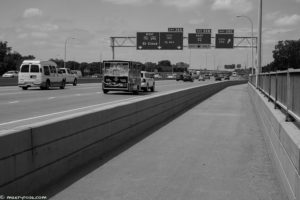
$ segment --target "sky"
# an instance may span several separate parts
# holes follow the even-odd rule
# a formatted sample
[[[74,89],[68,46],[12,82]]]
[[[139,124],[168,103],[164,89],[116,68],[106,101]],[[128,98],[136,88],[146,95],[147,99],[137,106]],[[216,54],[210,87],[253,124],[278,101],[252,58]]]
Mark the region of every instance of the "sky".
[[[237,15],[247,16],[253,21],[254,29],[254,36],[258,36],[258,10],[259,0],[0,0],[0,41],[7,41],[9,47],[23,55],[34,55],[37,59],[46,60],[53,58],[64,59],[65,45],[67,40],[67,50],[66,59],[81,62],[95,62],[112,59],[112,50],[110,46],[110,37],[135,37],[137,32],[166,32],[170,26],[184,28],[184,36],[195,32],[195,29],[212,29],[212,37],[216,34],[219,29],[234,29],[234,36],[251,37],[251,23],[246,17],[236,18]],[[225,64],[240,64],[247,67],[251,67],[251,48],[217,49],[191,49],[185,48],[181,50],[138,50],[133,47],[115,48],[115,59],[132,60],[144,62],[157,62],[161,60],[170,60],[172,64],[183,61],[190,64],[192,68],[222,69]],[[263,0],[263,48],[262,63],[267,64],[273,60],[272,53],[278,41],[283,40],[300,40],[300,0]]]

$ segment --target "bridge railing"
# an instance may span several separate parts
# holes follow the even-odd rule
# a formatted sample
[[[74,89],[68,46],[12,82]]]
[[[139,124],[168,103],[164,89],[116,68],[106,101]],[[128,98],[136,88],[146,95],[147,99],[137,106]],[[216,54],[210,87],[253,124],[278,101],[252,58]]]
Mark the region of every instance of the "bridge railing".
[[[294,119],[299,122],[300,122],[300,69],[290,69],[286,71],[269,72],[267,73],[262,73],[258,75],[257,88],[261,91],[267,96],[269,100],[274,102],[276,108],[281,107],[285,112],[287,121]],[[249,81],[252,85],[256,86],[256,75],[250,75]]]

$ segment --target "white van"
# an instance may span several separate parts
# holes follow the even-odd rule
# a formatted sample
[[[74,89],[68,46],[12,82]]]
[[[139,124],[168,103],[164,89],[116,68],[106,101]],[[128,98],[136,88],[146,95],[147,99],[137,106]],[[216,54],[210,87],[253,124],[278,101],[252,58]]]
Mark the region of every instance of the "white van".
[[[23,90],[27,90],[30,87],[40,87],[40,89],[48,89],[51,87],[59,87],[64,90],[66,82],[65,78],[62,73],[59,73],[56,63],[51,61],[24,60],[20,68],[20,70],[18,76],[18,86],[22,88]]]
[[[154,93],[155,88],[155,84],[154,73],[149,72],[145,71],[141,71],[141,89],[146,92],[150,89],[152,93],[153,91]]]

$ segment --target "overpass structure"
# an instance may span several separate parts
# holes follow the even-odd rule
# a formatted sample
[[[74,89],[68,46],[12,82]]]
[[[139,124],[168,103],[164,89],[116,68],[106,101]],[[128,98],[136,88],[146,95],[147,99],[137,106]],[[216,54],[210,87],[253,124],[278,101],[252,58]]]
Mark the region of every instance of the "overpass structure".
[[[202,197],[206,199],[248,199],[253,197],[263,199],[300,199],[299,155],[300,143],[299,128],[293,123],[285,121],[285,117],[279,110],[275,110],[265,97],[251,84],[245,85],[246,81],[223,81],[183,89],[179,89],[159,94],[143,97],[73,114],[67,117],[62,117],[12,130],[2,131],[0,139],[0,194],[9,195],[26,195],[43,193],[54,199],[89,199],[93,197],[97,199],[170,199],[178,198],[191,199]],[[189,117],[177,118],[170,129],[166,123],[193,107],[192,111],[186,112]],[[264,143],[266,142],[272,163],[268,158]],[[153,130],[161,130],[166,132],[153,133]],[[93,167],[84,167],[93,162]],[[145,146],[150,139],[150,146]]]

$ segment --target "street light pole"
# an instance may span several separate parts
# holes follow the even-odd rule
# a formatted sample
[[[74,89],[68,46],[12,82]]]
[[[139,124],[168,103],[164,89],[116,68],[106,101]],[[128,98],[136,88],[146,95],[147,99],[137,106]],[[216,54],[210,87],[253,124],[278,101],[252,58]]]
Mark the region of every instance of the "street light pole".
[[[262,54],[262,0],[259,0],[259,11],[258,16],[259,14],[258,27],[258,66],[256,72],[257,70],[256,75],[256,87],[258,87],[258,73],[262,72],[261,71]]]
[[[72,39],[76,39],[77,38],[69,37],[67,38],[66,38],[65,43],[65,47],[64,51],[65,49],[64,56],[64,68],[66,68],[66,60],[67,48],[67,44],[68,40]]]
[[[254,61],[253,48],[253,22],[250,17],[242,15],[236,17],[240,18],[243,17],[247,19],[251,24],[251,43],[252,55],[251,53],[252,57],[251,56],[252,60],[252,68],[251,73],[253,76],[254,70],[253,71],[254,67],[254,63],[253,59]]]

